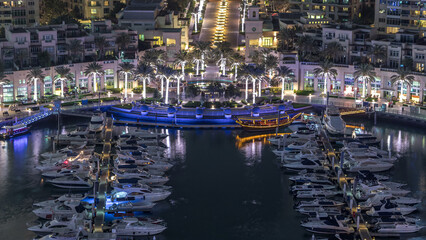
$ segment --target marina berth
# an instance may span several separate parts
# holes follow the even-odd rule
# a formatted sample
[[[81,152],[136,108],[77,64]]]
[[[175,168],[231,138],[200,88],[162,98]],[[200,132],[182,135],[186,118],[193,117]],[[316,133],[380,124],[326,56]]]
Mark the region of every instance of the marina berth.
[[[324,113],[323,120],[324,125],[327,131],[331,134],[343,134],[345,133],[346,125],[341,116],[338,108],[334,106],[328,106],[325,111]]]

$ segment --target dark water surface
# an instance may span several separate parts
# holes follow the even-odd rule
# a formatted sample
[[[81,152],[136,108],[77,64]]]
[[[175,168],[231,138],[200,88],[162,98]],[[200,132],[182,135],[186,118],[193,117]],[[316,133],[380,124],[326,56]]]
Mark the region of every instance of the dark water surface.
[[[209,239],[251,240],[298,239],[310,239],[311,235],[302,229],[299,223],[303,218],[293,210],[293,197],[289,193],[289,178],[277,167],[275,158],[265,140],[250,140],[238,138],[239,131],[221,130],[164,130],[171,136],[164,141],[169,146],[168,153],[171,157],[176,159],[176,166],[168,173],[170,180],[167,185],[173,186],[173,192],[167,201],[158,204],[153,211],[153,215],[164,218],[169,227],[158,239],[176,240]],[[37,219],[31,212],[33,202],[45,200],[57,191],[43,184],[38,171],[34,168],[38,160],[38,155],[51,149],[51,142],[46,136],[55,134],[55,122],[46,122],[33,129],[31,134],[0,143],[0,239],[32,239],[33,234],[26,230],[26,223]],[[414,196],[426,199],[426,131],[400,124],[383,124],[379,126],[373,127],[366,124],[367,128],[385,138],[385,147],[390,146],[401,158],[390,173],[393,180],[407,183]],[[426,204],[422,203],[418,216],[422,218],[421,225],[426,225]],[[115,132],[131,131],[130,127],[116,127]],[[405,239],[426,239],[421,236],[424,230],[420,234],[409,236]],[[71,128],[76,122],[65,122],[65,128]]]

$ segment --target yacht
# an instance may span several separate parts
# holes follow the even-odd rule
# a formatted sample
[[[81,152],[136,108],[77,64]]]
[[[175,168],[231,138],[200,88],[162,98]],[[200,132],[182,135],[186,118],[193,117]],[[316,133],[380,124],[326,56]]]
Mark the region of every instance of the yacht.
[[[126,134],[120,135],[120,138],[128,139],[129,137],[133,136],[137,137],[141,139],[152,139],[150,140],[156,139],[160,140],[165,138],[169,135],[161,133],[155,133],[144,130],[137,129],[137,130],[131,132]]]
[[[360,142],[350,142],[348,143],[344,142],[344,146],[342,149],[342,150],[359,151],[364,151],[368,150],[382,155],[387,155],[389,154],[388,151],[382,150],[376,147],[367,145]]]
[[[311,149],[317,149],[318,147],[318,143],[314,141],[310,140],[309,140],[305,142],[296,142],[289,144],[286,148],[286,150],[294,150]]]
[[[296,184],[312,183],[317,184],[325,184],[329,185],[332,184],[329,177],[325,175],[321,175],[308,173],[306,174],[295,176],[289,177],[289,180],[293,181]]]
[[[337,187],[334,185],[326,185],[320,184],[304,183],[306,184],[292,186],[291,189],[292,192],[304,191],[317,190],[333,190]]]
[[[386,202],[379,206],[375,206],[366,212],[368,216],[380,216],[381,214],[382,213],[392,215],[396,215],[392,213],[399,213],[402,215],[407,215],[417,210],[417,208],[409,206],[402,205],[398,205],[394,203],[390,202],[390,200],[386,200]]]
[[[314,221],[303,223],[302,222],[302,226],[306,228],[306,230],[314,233],[325,234],[349,234],[354,233],[354,229],[346,224],[334,218],[333,218],[323,221]]]
[[[57,138],[59,144],[67,144],[76,143],[87,142],[95,139],[89,139],[86,134],[78,133],[69,133],[65,135],[59,135]]]
[[[112,203],[107,203],[105,208],[109,211],[123,211],[127,212],[140,211],[145,211],[143,212],[150,211],[156,204],[152,202],[140,199],[135,199],[137,200],[125,201],[120,201]]]
[[[42,175],[43,177],[48,178],[56,178],[68,176],[78,174],[86,174],[90,172],[91,168],[90,166],[79,164],[75,165],[72,165],[66,168],[63,168],[55,171],[51,171],[43,172]]]
[[[65,194],[55,199],[39,202],[32,204],[37,207],[52,207],[62,203],[66,201],[80,201],[86,198],[87,196],[87,194]]]
[[[307,169],[316,170],[320,170],[324,169],[324,167],[321,161],[317,160],[314,160],[304,159],[299,162],[295,162],[287,164],[283,164],[283,168],[284,167],[290,170],[300,170]]]
[[[74,175],[70,176],[67,176],[53,179],[45,181],[58,188],[77,189],[89,189],[93,187],[93,183],[88,177],[84,177],[78,175]]]
[[[406,223],[379,223],[375,225],[376,228],[378,233],[397,234],[401,234],[414,233],[420,231],[423,227],[415,224],[404,222]]]
[[[334,106],[328,106],[325,111],[323,122],[327,131],[332,134],[344,134],[345,128],[346,128],[346,124],[341,117],[340,113],[338,108]]]
[[[168,196],[170,196],[171,192],[167,190],[159,189],[148,188],[142,189],[136,187],[132,188],[130,187],[128,188],[115,188],[113,191],[117,193],[112,196],[118,197],[119,196],[124,196],[124,198],[137,199],[142,199],[147,201],[154,202],[165,200]]]
[[[330,190],[312,190],[310,191],[301,191],[297,192],[296,197],[297,198],[305,199],[324,198],[332,197],[337,195],[341,193],[341,192],[334,191]]]
[[[167,179],[169,178],[164,176],[152,175],[147,173],[139,174],[132,174],[134,173],[129,174],[125,172],[123,172],[119,177],[117,174],[118,178],[119,179],[117,179],[119,183],[134,183],[139,182],[143,184],[146,184],[150,186],[156,186],[165,184],[169,179]]]
[[[155,224],[144,221],[140,221],[136,218],[126,218],[124,219],[118,223],[114,224],[113,229],[112,231],[116,233],[117,235],[122,236],[147,236],[154,235],[158,234],[162,232],[166,229],[166,228],[167,227],[161,224]]]
[[[290,138],[298,138],[309,139],[313,139],[315,138],[317,133],[316,131],[306,127],[299,127],[297,131],[294,132],[289,135]]]
[[[341,215],[341,210],[340,208],[332,207],[323,207],[319,206],[321,207],[298,207],[297,210],[299,212],[302,214],[308,215],[313,212],[324,213],[325,213],[329,216],[337,215]]]
[[[29,227],[28,230],[33,232],[39,235],[51,234],[54,233],[63,234],[72,233],[76,233],[82,230],[84,225],[88,225],[89,223],[80,218],[79,219],[79,215],[75,214],[76,215],[73,215],[72,219],[68,221],[58,220],[54,220],[48,221],[43,224],[41,224]]]
[[[97,111],[92,115],[89,126],[89,131],[93,133],[101,132],[103,130],[105,123],[105,119],[102,113],[103,112]]]
[[[33,210],[33,213],[40,218],[44,219],[65,218],[70,218],[75,214],[79,213],[83,213],[83,212],[88,209],[79,201],[67,201],[61,204],[57,205],[53,207],[46,207],[40,208]]]
[[[336,200],[331,200],[324,198],[320,198],[310,201],[302,201],[297,204],[298,209],[299,208],[306,207],[341,207],[345,204],[343,202],[335,201]]]
[[[392,163],[383,162],[377,161],[368,160],[364,161],[351,161],[344,164],[348,172],[356,172],[364,170],[367,170],[371,172],[379,172],[386,171],[393,167]]]

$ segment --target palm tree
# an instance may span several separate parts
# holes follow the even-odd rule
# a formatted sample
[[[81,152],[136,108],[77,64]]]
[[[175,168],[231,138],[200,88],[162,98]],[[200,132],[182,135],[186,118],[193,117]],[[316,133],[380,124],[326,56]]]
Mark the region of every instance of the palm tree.
[[[291,51],[295,49],[295,46],[297,37],[297,33],[301,32],[303,30],[302,29],[298,27],[293,27],[295,28],[286,28],[280,31],[278,36],[279,42],[278,48],[280,52]]]
[[[93,75],[93,87],[94,92],[97,92],[97,75],[102,75],[104,71],[102,65],[99,64],[95,62],[88,64],[86,68],[84,73],[86,76]]]
[[[394,85],[400,83],[401,83],[401,97],[402,95],[402,90],[404,83],[407,84],[407,96],[406,101],[408,102],[410,101],[411,91],[411,85],[412,85],[415,78],[414,76],[410,75],[409,76],[410,72],[400,67],[397,71],[395,75],[391,76],[390,81],[391,79],[392,85]]]
[[[145,63],[140,63],[142,64],[139,64],[136,70],[136,72],[137,78],[143,82],[143,98],[146,99],[146,84],[147,80],[149,83],[152,73],[153,73],[153,69],[150,65]]]
[[[115,41],[119,48],[119,51],[122,51],[126,49],[129,44],[131,40],[130,36],[127,33],[123,32],[116,37],[116,41]]]
[[[332,60],[334,63],[338,59],[344,55],[343,49],[342,45],[338,42],[331,42],[327,44],[327,45],[323,50],[322,54],[326,60]]]
[[[299,38],[298,39],[296,43],[296,49],[298,50],[298,54],[299,60],[304,61],[308,60],[310,61],[315,60],[315,56],[318,52],[318,46],[316,43],[314,38],[310,36],[303,36]]]
[[[37,81],[40,80],[43,84],[45,76],[42,71],[41,68],[37,67],[32,69],[31,69],[29,73],[27,74],[26,78],[31,80],[30,81],[30,82],[34,82],[34,101],[37,102],[37,96],[38,98],[37,92],[37,88],[38,86]]]
[[[331,78],[335,79],[337,75],[337,70],[333,68],[333,63],[332,63],[327,60],[325,61],[320,63],[319,65],[320,67],[314,69],[313,72],[316,77],[322,77],[324,81],[324,94],[328,94],[327,93],[329,90],[328,85],[329,87],[329,80],[331,80]]]
[[[69,52],[72,63],[76,59],[80,60],[80,56],[84,51],[84,47],[80,40],[76,39],[73,39],[68,43],[67,48]]]
[[[181,50],[175,54],[175,59],[174,63],[176,66],[180,66],[182,71],[182,76],[185,76],[185,66],[190,58],[188,51],[182,50]]]
[[[363,90],[362,97],[364,98],[366,94],[366,87],[367,83],[369,86],[375,79],[376,75],[374,71],[374,67],[371,64],[367,63],[362,63],[357,66],[358,68],[354,73],[354,77],[355,81],[357,81],[362,80],[363,84]]]
[[[370,50],[368,53],[374,65],[379,66],[386,60],[387,52],[385,46],[381,45],[374,45]]]
[[[163,65],[165,62],[166,58],[166,54],[164,50],[151,49],[153,50],[149,50],[145,51],[143,58],[143,59],[145,63],[151,65],[156,70],[158,65]]]
[[[195,42],[195,48],[199,50],[201,53],[201,57],[202,61],[201,70],[204,71],[205,67],[205,55],[209,53],[212,49],[211,46],[211,42],[207,41],[199,41]]]
[[[253,84],[253,104],[255,103],[256,93],[256,81],[262,81],[262,79],[261,79],[264,72],[264,70],[263,68],[255,67],[251,65],[243,65],[241,69],[242,75],[242,79],[245,79],[246,81],[246,100],[247,98],[247,94],[248,88],[247,84],[249,80],[251,80]],[[261,89],[259,89],[259,97],[261,94]]]
[[[166,80],[166,85],[165,100],[165,104],[168,104],[169,89],[169,85],[170,81],[174,78],[177,78],[176,71],[169,67],[165,66],[162,66],[158,68],[158,72],[156,77],[157,77],[161,78],[162,82],[164,81],[162,80]],[[162,84],[163,87],[163,83]]]
[[[61,86],[61,98],[65,97],[64,96],[64,82],[66,82],[68,80],[72,80],[72,75],[70,71],[71,71],[70,69],[66,67],[60,66],[61,67],[56,67],[55,70],[57,74],[54,79],[54,82],[60,82]]]
[[[105,48],[109,47],[109,42],[107,42],[105,37],[103,36],[98,36],[94,38],[95,47],[99,50],[98,55],[98,60],[103,58],[104,56],[104,54]]]
[[[4,72],[2,68],[0,68],[0,87],[1,87],[5,84],[11,83],[10,82],[7,78],[6,80],[6,74],[5,76]],[[0,97],[0,106],[2,102],[2,97]],[[3,92],[2,90],[1,92]]]
[[[263,62],[264,68],[265,66],[265,71],[267,71],[270,79],[272,79],[273,70],[276,69],[276,68],[278,65],[279,64],[278,59],[276,56],[272,55],[267,55]]]
[[[134,74],[134,65],[129,62],[119,63],[120,69],[119,71],[120,75],[124,75],[125,81],[125,99],[127,99],[128,83],[128,76]]]
[[[234,52],[230,58],[231,62],[232,62],[231,67],[233,67],[235,71],[235,77],[233,78],[237,79],[238,75],[238,69],[240,65],[244,63],[245,57],[240,54],[236,52]]]
[[[200,65],[204,64],[203,63],[201,52],[197,49],[195,50],[191,53],[192,63],[196,64],[195,65],[194,67],[196,71],[196,74],[194,75],[198,76],[199,74]]]
[[[281,94],[281,100],[285,99],[284,98],[284,93],[285,83],[288,82],[288,83],[296,81],[295,80],[294,73],[292,69],[291,69],[286,66],[282,66],[278,68],[277,69],[278,74],[277,78],[281,81],[282,85]]]

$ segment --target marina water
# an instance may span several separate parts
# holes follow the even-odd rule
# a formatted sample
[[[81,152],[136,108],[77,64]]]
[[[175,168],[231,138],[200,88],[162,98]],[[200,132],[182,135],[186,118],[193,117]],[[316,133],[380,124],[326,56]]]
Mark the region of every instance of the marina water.
[[[178,162],[168,174],[171,180],[166,184],[173,187],[173,193],[167,200],[158,204],[153,210],[152,216],[164,218],[169,228],[155,239],[169,240],[194,239],[254,239],[310,239],[311,235],[299,225],[303,217],[293,210],[293,198],[289,191],[288,175],[283,174],[276,163],[276,159],[265,139],[258,138],[254,139],[243,137],[240,130],[193,130],[159,129],[171,135],[163,141],[169,146],[168,154]],[[34,127],[30,134],[0,143],[0,239],[32,239],[34,234],[26,230],[28,222],[36,221],[32,206],[33,202],[47,200],[53,195],[64,194],[44,184],[36,167],[40,153],[52,150],[52,144],[48,136],[56,134],[54,122],[45,122]],[[393,181],[407,183],[414,197],[426,199],[426,130],[400,124],[380,123],[375,127],[365,123],[367,130],[376,134],[380,138],[384,137],[384,147],[389,148],[401,158],[389,173]],[[416,216],[422,218],[420,225],[426,225],[426,203],[422,203]],[[69,120],[64,122],[62,131],[72,130],[75,125],[84,121]],[[130,127],[120,126],[113,129],[118,133],[131,131]],[[426,239],[420,234],[408,235],[403,239]]]

